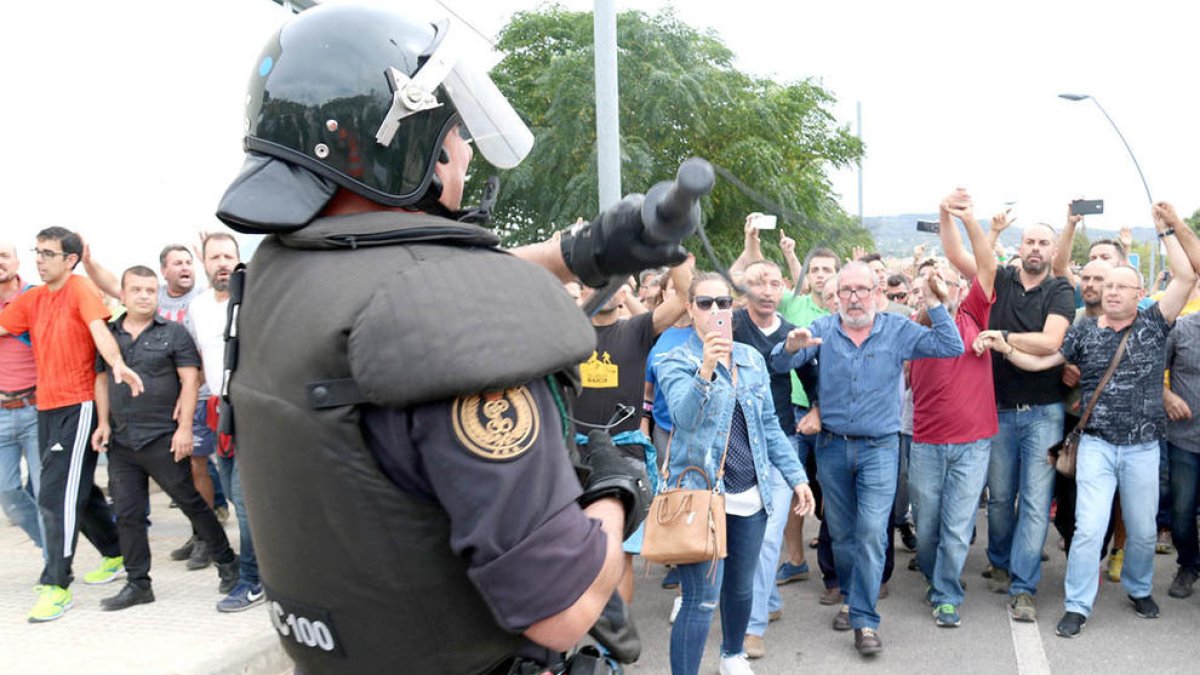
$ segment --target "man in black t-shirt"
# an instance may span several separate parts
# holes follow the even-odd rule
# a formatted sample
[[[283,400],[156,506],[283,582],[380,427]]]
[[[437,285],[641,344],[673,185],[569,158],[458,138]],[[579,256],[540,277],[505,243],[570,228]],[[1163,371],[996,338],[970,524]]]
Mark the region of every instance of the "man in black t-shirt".
[[[1062,438],[1063,399],[1062,366],[1032,374],[1015,368],[998,355],[992,355],[999,432],[992,440],[988,479],[988,555],[990,566],[984,573],[991,591],[1009,594],[1010,614],[1017,621],[1036,621],[1035,597],[1041,573],[1041,555],[1049,525],[1049,510],[1054,484],[1054,470],[1045,460],[1047,449]],[[1031,354],[1048,355],[1057,352],[1074,315],[1074,293],[1068,282],[1051,274],[1050,265],[1055,253],[1055,232],[1049,225],[1035,224],[1023,230],[1019,252],[1021,267],[999,267],[995,281],[995,301],[987,327],[1001,331],[1011,344]],[[941,228],[943,248],[952,264],[965,276],[975,277],[975,258],[966,251],[957,228]],[[994,218],[992,228],[1001,230],[1008,225],[1005,215]]]

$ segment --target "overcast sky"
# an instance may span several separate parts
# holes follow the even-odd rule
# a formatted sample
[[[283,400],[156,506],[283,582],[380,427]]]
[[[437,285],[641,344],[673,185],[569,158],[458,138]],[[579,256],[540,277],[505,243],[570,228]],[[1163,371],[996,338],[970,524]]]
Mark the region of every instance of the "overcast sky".
[[[815,77],[839,99],[834,115],[853,127],[856,101],[863,109],[865,212],[868,216],[933,210],[941,196],[959,184],[972,190],[983,216],[1006,201],[1017,201],[1021,222],[1062,222],[1067,201],[1076,196],[1106,199],[1106,215],[1088,219],[1098,229],[1150,224],[1145,193],[1125,149],[1094,103],[1061,101],[1058,92],[1091,93],[1105,106],[1134,150],[1155,198],[1170,200],[1188,215],[1200,205],[1200,139],[1193,32],[1200,21],[1198,3],[1036,2],[978,3],[948,2],[719,2],[678,2],[677,13],[690,25],[715,28],[746,71],[783,80]],[[3,233],[25,251],[39,228],[57,223],[89,234],[100,259],[115,268],[153,260],[161,245],[219,225],[211,212],[241,162],[242,105],[245,86],[259,49],[286,13],[271,0],[208,0],[191,3],[145,0],[102,3],[68,0],[54,3],[23,3],[0,46],[7,95],[0,116],[8,156],[2,167],[7,204]],[[443,0],[472,24],[492,36],[513,12],[538,6],[527,0]],[[844,209],[857,213],[857,176],[851,171],[833,174]],[[667,3],[618,1],[617,7],[655,10]],[[591,1],[567,0],[570,9],[590,9]],[[27,253],[24,274],[36,275]]]

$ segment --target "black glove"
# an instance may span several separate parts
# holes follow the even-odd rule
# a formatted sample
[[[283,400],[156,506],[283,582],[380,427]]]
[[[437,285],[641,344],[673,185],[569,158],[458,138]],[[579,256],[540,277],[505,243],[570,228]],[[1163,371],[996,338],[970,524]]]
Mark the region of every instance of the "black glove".
[[[620,499],[625,509],[624,540],[632,535],[648,514],[652,496],[644,462],[625,456],[617,449],[606,432],[595,430],[588,434],[588,453],[584,462],[590,470],[583,487],[585,492],[576,501],[584,507],[602,498],[613,497]]]
[[[592,222],[561,238],[561,252],[567,267],[586,285],[597,288],[603,286],[610,278],[627,276],[649,268],[665,265],[673,266],[683,262],[688,255],[679,242],[656,243],[648,238],[641,216],[644,195],[634,193],[629,195],[602,213]]]

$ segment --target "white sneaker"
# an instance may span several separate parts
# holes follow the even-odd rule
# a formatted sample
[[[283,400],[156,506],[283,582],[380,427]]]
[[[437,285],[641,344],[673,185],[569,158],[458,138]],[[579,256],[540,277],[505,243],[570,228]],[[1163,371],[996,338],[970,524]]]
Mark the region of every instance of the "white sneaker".
[[[673,624],[681,608],[682,602],[682,595],[677,595],[673,602],[673,607],[670,613],[669,619],[669,623]]]
[[[748,662],[745,653],[733,656],[722,657],[720,661],[720,675],[755,675]]]

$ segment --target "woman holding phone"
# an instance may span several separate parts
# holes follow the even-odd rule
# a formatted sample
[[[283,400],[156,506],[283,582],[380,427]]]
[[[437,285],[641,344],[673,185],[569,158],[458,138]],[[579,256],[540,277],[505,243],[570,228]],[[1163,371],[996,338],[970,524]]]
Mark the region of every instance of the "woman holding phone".
[[[753,675],[742,648],[751,609],[753,579],[771,503],[770,466],[774,464],[798,497],[797,515],[810,514],[814,501],[794,447],[779,427],[769,385],[769,373],[761,355],[754,348],[732,341],[731,311],[733,300],[729,285],[718,274],[697,274],[688,292],[694,334],[683,344],[666,354],[658,366],[659,384],[668,403],[673,429],[669,448],[667,485],[674,487],[682,475],[684,488],[704,488],[703,480],[695,471],[684,474],[691,465],[701,468],[709,481],[725,494],[727,556],[711,574],[709,561],[678,566],[683,601],[671,632],[670,659],[673,675],[693,675],[698,672],[714,610],[719,604],[722,624],[721,675]]]

